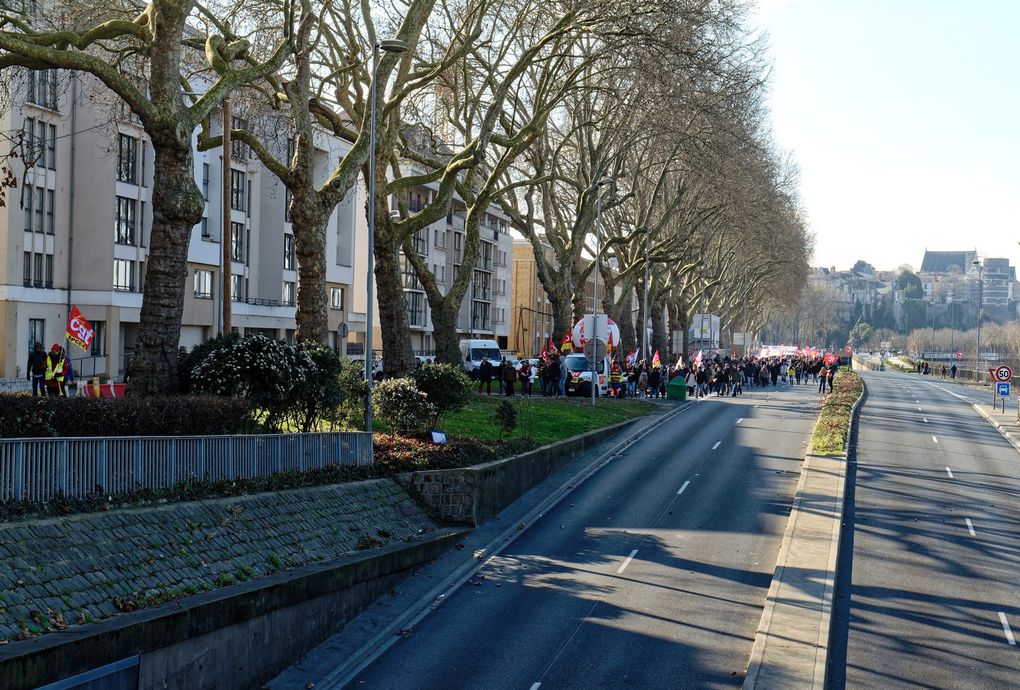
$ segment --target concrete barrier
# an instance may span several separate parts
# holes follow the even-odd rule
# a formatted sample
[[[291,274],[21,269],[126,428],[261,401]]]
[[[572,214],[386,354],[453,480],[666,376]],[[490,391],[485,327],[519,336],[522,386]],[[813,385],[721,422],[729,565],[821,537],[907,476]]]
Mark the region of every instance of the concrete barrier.
[[[201,688],[244,690],[258,687],[333,633],[422,564],[432,560],[459,541],[468,530],[448,528],[408,543],[394,544],[327,562],[284,571],[261,579],[180,600],[0,648],[0,686],[6,690],[27,690],[137,655],[137,687],[190,690]]]
[[[579,454],[622,430],[640,418],[636,418],[541,447],[533,451],[508,458],[464,468],[407,473],[400,475],[399,480],[419,494],[442,520],[475,526],[496,515],[522,495],[545,479],[571,462]]]

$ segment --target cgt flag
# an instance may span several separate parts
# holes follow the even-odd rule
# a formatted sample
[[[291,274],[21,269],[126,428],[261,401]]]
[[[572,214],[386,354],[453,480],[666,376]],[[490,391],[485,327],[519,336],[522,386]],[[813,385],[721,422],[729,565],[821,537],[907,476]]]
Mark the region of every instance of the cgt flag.
[[[68,341],[72,342],[79,346],[83,351],[88,351],[95,335],[95,331],[89,323],[82,315],[77,307],[73,305],[70,315],[65,335]]]
[[[660,352],[656,350],[653,357],[651,364],[653,368],[661,366]]]

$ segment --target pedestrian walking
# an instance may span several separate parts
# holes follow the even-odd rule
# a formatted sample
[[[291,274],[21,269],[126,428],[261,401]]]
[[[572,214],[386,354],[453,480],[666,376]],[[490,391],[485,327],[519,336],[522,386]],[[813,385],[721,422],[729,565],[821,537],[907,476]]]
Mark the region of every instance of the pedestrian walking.
[[[47,392],[46,387],[46,377],[48,365],[48,357],[41,342],[36,341],[32,352],[30,352],[26,369],[28,374],[28,379],[32,384],[32,396],[46,396]]]

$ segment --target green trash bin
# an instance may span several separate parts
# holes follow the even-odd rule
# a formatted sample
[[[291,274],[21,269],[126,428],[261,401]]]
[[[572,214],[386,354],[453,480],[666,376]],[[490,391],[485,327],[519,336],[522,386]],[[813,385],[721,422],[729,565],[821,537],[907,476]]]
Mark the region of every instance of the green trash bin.
[[[674,400],[685,401],[687,396],[687,389],[686,382],[683,376],[677,376],[671,380],[667,386],[667,399]]]

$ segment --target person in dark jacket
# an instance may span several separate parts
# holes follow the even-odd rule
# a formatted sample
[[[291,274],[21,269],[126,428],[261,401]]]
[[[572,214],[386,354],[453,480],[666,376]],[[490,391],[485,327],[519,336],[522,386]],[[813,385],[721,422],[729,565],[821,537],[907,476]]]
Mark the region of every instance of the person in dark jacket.
[[[28,379],[32,384],[32,396],[46,396],[46,384],[45,380],[47,369],[47,354],[43,348],[42,343],[37,341],[34,345],[33,351],[29,353],[27,367]]]
[[[508,397],[513,397],[514,393],[514,384],[517,377],[517,373],[512,363],[504,359],[502,363],[501,375],[502,377],[502,392]]]
[[[483,385],[486,387],[486,394],[491,396],[491,385],[494,374],[494,367],[487,357],[484,357],[479,367],[478,374],[478,379],[479,383],[478,392],[481,393]]]

